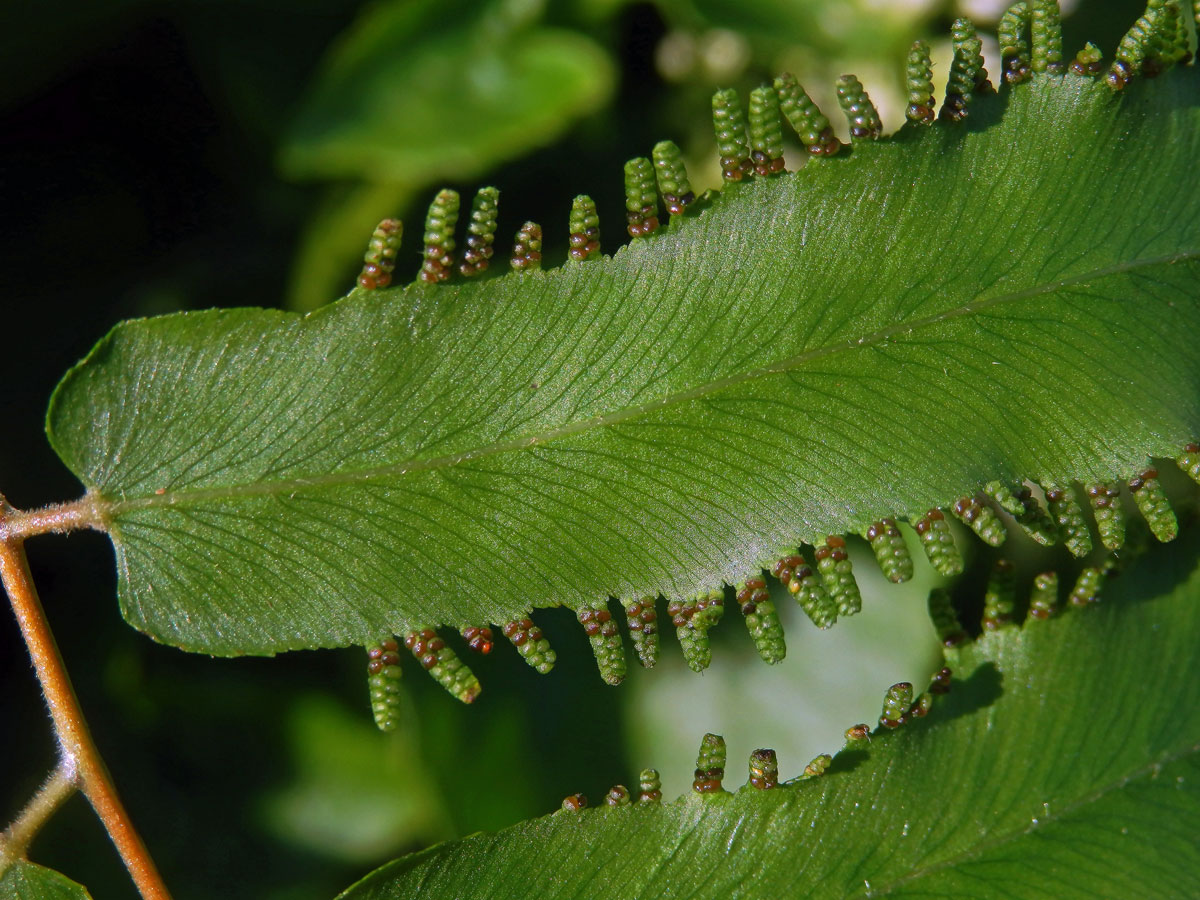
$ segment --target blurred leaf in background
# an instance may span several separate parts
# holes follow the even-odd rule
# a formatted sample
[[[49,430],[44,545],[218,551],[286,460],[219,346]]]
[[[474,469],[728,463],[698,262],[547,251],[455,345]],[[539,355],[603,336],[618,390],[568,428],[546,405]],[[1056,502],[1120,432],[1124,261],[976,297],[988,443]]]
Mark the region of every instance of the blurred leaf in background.
[[[470,0],[409,0],[370,7],[328,55],[280,151],[284,173],[294,176],[353,177],[371,175],[381,180],[422,184],[434,178],[459,178],[479,173],[492,164],[559,135],[575,117],[587,113],[609,99],[614,78],[612,61],[604,49],[580,33],[541,26],[542,5],[534,0],[499,0],[482,5]]]
[[[432,779],[418,748],[419,729],[413,727],[410,697],[403,698],[408,727],[389,734],[380,733],[361,711],[350,711],[324,694],[308,694],[293,701],[285,726],[292,773],[287,783],[266,793],[259,803],[266,829],[277,838],[314,853],[361,865],[420,846],[426,846],[454,836]]]
[[[290,304],[300,310],[322,305],[348,285],[344,270],[347,256],[358,252],[375,222],[408,204],[412,194],[438,181],[476,177],[499,163],[558,137],[574,120],[595,110],[610,99],[615,81],[614,61],[604,48],[580,32],[543,25],[544,4],[536,0],[496,0],[481,4],[472,0],[393,0],[369,7],[331,49],[280,149],[280,165],[287,176],[353,179],[354,185],[337,191],[308,227],[293,273]]]

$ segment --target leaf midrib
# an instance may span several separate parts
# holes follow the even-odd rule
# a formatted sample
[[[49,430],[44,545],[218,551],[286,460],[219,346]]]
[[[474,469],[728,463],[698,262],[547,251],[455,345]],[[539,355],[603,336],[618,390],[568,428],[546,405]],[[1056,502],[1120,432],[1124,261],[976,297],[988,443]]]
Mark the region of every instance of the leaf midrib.
[[[889,896],[893,891],[905,885],[977,857],[1060,820],[1151,774],[1155,771],[1193,754],[1200,753],[1200,743],[1189,742],[1182,747],[1166,753],[1153,761],[1138,767],[1090,793],[1038,819],[1036,823],[995,836],[989,833],[988,840],[929,866],[915,869],[881,888],[872,888],[846,897],[866,899]]]
[[[715,379],[643,404],[634,405],[532,434],[438,457],[422,458],[366,469],[197,489],[167,490],[161,493],[111,501],[99,493],[91,497],[101,518],[107,520],[122,513],[148,508],[167,507],[218,500],[291,493],[301,489],[334,487],[399,476],[412,472],[442,469],[484,457],[536,447],[583,432],[626,422],[656,410],[701,398],[733,386],[793,370],[813,360],[879,344],[901,335],[907,336],[946,321],[973,315],[982,311],[1125,272],[1200,258],[1200,249],[1190,249],[1159,256],[1112,264],[1062,279],[968,303],[939,313],[897,324],[854,339],[813,348],[771,364]]]

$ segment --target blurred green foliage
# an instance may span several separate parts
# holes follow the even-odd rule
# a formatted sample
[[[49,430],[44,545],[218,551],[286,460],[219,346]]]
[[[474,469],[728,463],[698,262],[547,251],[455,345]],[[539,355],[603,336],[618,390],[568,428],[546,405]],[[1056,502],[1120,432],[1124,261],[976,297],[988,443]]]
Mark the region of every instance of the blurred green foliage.
[[[386,3],[371,7],[335,44],[301,104],[280,150],[281,167],[288,176],[356,177],[423,185],[436,178],[473,177],[500,160],[553,140],[576,116],[590,112],[609,98],[614,78],[612,63],[602,47],[576,31],[543,27],[539,3],[517,0],[484,4],[438,0],[431,2]]]
[[[609,52],[579,31],[545,26],[544,4],[535,0],[384,2],[368,8],[328,52],[280,147],[280,166],[287,176],[344,179],[352,185],[335,191],[309,226],[295,264],[289,302],[294,308],[309,309],[329,301],[345,283],[346,261],[361,251],[361,230],[409,204],[416,193],[442,179],[468,179],[559,136],[577,118],[592,112],[610,99],[616,77]]]

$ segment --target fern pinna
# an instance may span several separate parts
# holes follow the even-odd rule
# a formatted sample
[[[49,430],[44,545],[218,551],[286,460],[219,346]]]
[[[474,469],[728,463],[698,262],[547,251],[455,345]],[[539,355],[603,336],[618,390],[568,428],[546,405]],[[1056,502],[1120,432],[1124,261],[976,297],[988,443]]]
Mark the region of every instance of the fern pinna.
[[[627,244],[602,254],[600,213],[587,194],[563,202],[568,232],[529,221],[516,236],[507,273],[495,258],[499,191],[481,189],[459,243],[460,195],[438,192],[425,223],[417,282],[390,287],[402,226],[387,219],[372,236],[357,289],[308,317],[258,309],[190,313],[119,324],[58,387],[47,421],[53,446],[88,488],[85,519],[115,541],[124,616],[155,639],[211,654],[268,654],[296,648],[407,644],[421,665],[467,702],[480,688],[450,644],[497,628],[539,672],[550,671],[556,655],[530,616],[536,608],[563,604],[578,613],[606,682],[622,680],[627,629],[643,666],[655,663],[659,630],[675,630],[695,670],[709,664],[708,631],[735,605],[766,662],[782,660],[786,647],[767,580],[771,577],[823,628],[862,605],[848,550],[864,538],[890,581],[908,580],[919,555],[947,576],[962,571],[966,535],[1000,546],[1014,527],[1083,556],[1095,545],[1122,547],[1129,498],[1162,541],[1175,536],[1175,518],[1154,476],[1174,457],[1195,477],[1200,418],[1198,153],[1197,83],[1178,4],[1153,1],[1104,71],[1091,45],[1067,66],[1053,3],[1018,2],[1000,24],[1003,78],[988,79],[974,26],[956,21],[947,95],[935,116],[929,49],[918,41],[906,60],[907,125],[884,139],[873,103],[853,75],[837,82],[853,141],[844,145],[796,78],[785,74],[743,99],[729,89],[713,95],[712,114],[724,189],[696,196],[678,147],[666,140],[625,166]],[[372,701],[382,726],[393,723],[392,684],[372,669]],[[797,172],[783,170],[785,121],[807,160]],[[996,626],[1013,618],[1007,592],[989,606]],[[1078,596],[1094,596],[1106,568],[1089,568]],[[543,243],[569,263],[542,270]],[[1044,583],[1034,605],[1039,616],[1055,607]]]

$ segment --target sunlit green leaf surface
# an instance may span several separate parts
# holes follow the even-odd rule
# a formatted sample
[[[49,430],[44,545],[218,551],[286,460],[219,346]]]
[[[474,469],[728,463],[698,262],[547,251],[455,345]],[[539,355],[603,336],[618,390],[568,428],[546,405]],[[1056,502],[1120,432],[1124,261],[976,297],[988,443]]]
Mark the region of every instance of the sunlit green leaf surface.
[[[967,124],[908,130],[776,179],[731,188],[698,214],[603,261],[467,284],[361,292],[307,317],[262,310],[211,311],[120,324],[60,386],[48,416],[52,444],[94,495],[116,548],[125,618],[160,641],[223,655],[359,643],[421,624],[502,623],[543,605],[579,606],[656,592],[673,598],[746,576],[782,548],[864,528],[882,516],[917,516],[998,478],[1101,481],[1132,474],[1199,433],[1200,124],[1195,71],[1134,84],[1119,98],[1087,78],[1045,78],[975,103]]]

